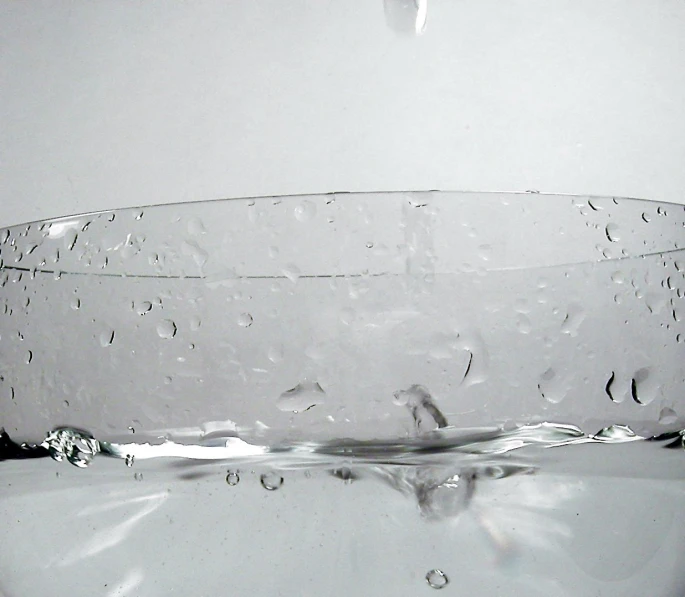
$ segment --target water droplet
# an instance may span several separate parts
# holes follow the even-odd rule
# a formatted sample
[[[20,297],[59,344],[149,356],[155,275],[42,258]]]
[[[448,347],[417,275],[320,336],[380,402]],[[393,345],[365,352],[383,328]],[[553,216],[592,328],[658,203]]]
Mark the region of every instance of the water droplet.
[[[198,331],[201,326],[201,322],[202,324],[200,317],[195,316],[190,318],[190,327],[191,331]]]
[[[612,371],[611,375],[605,385],[605,392],[612,401],[617,403],[622,401],[622,398],[617,395],[615,391],[614,385],[615,379],[615,372]]]
[[[527,316],[523,314],[519,314],[516,319],[516,326],[518,331],[524,334],[529,334],[532,328],[530,320]]]
[[[188,222],[187,230],[190,235],[195,236],[205,234],[206,230],[204,225],[202,221],[199,217],[191,217]]]
[[[149,301],[141,301],[134,304],[134,309],[138,315],[142,316],[148,313],[152,310],[153,304]]]
[[[276,246],[270,246],[268,250],[269,257],[273,259],[277,257],[278,257],[280,252],[278,247]]]
[[[663,207],[659,206],[658,208],[657,206],[657,214],[661,215],[662,216],[667,216],[667,212],[666,211]]]
[[[127,467],[132,467],[134,463],[135,459],[135,458],[133,455],[129,454],[125,456],[125,463]]]
[[[652,373],[650,367],[644,367],[635,372],[631,381],[631,396],[635,402],[642,405],[646,405],[652,402],[655,397],[657,386],[655,377]]]
[[[437,589],[441,589],[445,587],[449,582],[449,580],[445,573],[438,569],[432,569],[427,573],[425,577],[428,584],[431,588]]]
[[[134,473],[134,477],[135,481],[139,481],[137,482],[143,481],[143,473],[139,472]]]
[[[244,327],[250,327],[253,323],[253,318],[251,314],[249,313],[243,313],[238,316],[237,322],[239,326]]]
[[[478,247],[477,251],[480,258],[484,261],[489,261],[492,257],[492,249],[491,245],[487,244],[483,244]]]
[[[326,397],[325,391],[316,381],[310,381],[305,379],[294,387],[282,393],[277,400],[277,405],[278,409],[284,412],[291,412],[298,413],[303,412],[317,405],[324,404]]]
[[[79,298],[75,297],[70,301],[70,306],[72,310],[76,310],[80,309],[81,305],[81,302]]]
[[[651,216],[645,212],[643,212],[641,216],[644,222],[649,223],[651,220]]]
[[[620,233],[618,225],[614,223],[608,223],[605,228],[605,232],[606,236],[610,242],[616,242],[620,241]]]
[[[301,274],[301,270],[294,264],[290,263],[286,264],[282,270],[283,275],[288,279],[294,284],[297,282]]]
[[[619,284],[623,284],[625,281],[625,277],[624,273],[620,271],[615,271],[611,276],[611,280],[615,283]]]
[[[165,376],[164,381],[165,385],[170,385],[172,382],[172,377],[170,376]]]
[[[171,339],[176,335],[177,331],[177,327],[174,321],[166,319],[159,322],[156,327],[157,332],[160,338],[167,339]]]
[[[140,220],[143,218],[144,214],[145,213],[141,210],[134,210],[132,213],[133,219],[136,220]]]
[[[234,471],[228,471],[226,477],[226,483],[230,486],[235,486],[239,484],[240,478],[238,472]]]
[[[128,426],[128,430],[133,434],[135,434],[135,428],[132,426]]]
[[[398,405],[405,405],[409,410],[414,421],[414,429],[417,434],[435,431],[437,429],[448,427],[448,422],[446,418],[434,402],[430,392],[423,386],[415,384],[404,390],[400,390],[394,393],[394,403]]]
[[[677,413],[673,409],[668,407],[663,407],[660,412],[658,420],[659,424],[668,425],[676,422],[678,418]]]
[[[585,318],[585,310],[578,304],[574,303],[574,304],[569,305],[566,315],[561,327],[561,333],[568,334],[573,337],[577,336],[579,327]]]
[[[559,376],[558,376],[553,368],[548,368],[541,376],[538,384],[538,388],[543,398],[552,403],[557,404],[565,398],[567,390],[563,379]]]
[[[308,200],[303,200],[299,205],[295,207],[294,214],[296,219],[301,222],[306,222],[312,219],[316,214],[316,206],[313,202]]]
[[[64,400],[63,403],[64,406],[68,408],[70,405],[69,401],[68,400]]]
[[[181,250],[184,255],[190,256],[198,267],[203,267],[208,259],[208,253],[203,249],[194,241],[184,241],[181,246]]]
[[[102,348],[110,346],[113,342],[115,337],[115,330],[105,330],[100,334],[99,341]]]
[[[277,363],[283,360],[284,355],[283,350],[281,346],[275,346],[269,348],[267,355],[269,360],[274,363]]]
[[[26,364],[30,364],[32,362],[33,356],[33,352],[28,350],[25,361]]]
[[[62,427],[55,429],[49,433],[41,445],[48,450],[48,452],[53,459],[59,462],[65,459],[72,464],[80,468],[85,468],[91,463],[93,458],[100,450],[100,444],[93,436],[84,431],[72,428]]]
[[[67,249],[71,251],[74,247],[76,242],[77,242],[78,236],[77,232],[73,229],[70,229],[65,232],[64,237],[64,245]]]
[[[271,472],[260,475],[260,479],[261,485],[268,491],[274,491],[279,489],[283,484],[284,480],[282,476],[275,472]]]

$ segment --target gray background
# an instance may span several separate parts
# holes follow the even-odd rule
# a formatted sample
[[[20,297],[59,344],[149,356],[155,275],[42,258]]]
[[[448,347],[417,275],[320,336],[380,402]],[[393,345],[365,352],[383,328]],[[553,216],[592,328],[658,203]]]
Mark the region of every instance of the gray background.
[[[635,196],[682,202],[685,189],[685,5],[677,0],[594,1],[491,0],[431,1],[424,36],[400,35],[387,25],[382,0],[218,2],[0,2],[1,173],[0,222],[7,224],[97,209],[234,196],[356,190],[431,189],[544,191]]]

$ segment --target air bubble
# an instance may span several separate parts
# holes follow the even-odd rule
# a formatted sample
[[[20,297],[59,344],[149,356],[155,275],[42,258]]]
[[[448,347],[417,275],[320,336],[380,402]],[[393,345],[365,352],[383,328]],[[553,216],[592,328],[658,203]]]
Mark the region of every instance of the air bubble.
[[[177,331],[177,327],[174,321],[166,319],[158,323],[156,327],[159,337],[163,339],[171,339],[176,335]]]
[[[441,589],[445,587],[449,582],[449,580],[445,573],[438,569],[432,569],[427,573],[425,577],[428,584],[431,588],[437,589]]]
[[[260,480],[261,485],[268,491],[275,491],[279,489],[283,484],[284,480],[282,476],[277,473],[273,472],[269,472],[261,475]]]
[[[237,486],[240,480],[239,473],[235,471],[228,471],[227,475],[226,476],[226,483],[230,486]]]
[[[251,314],[249,313],[243,313],[238,316],[237,322],[239,326],[244,327],[250,327],[253,323],[253,318]]]

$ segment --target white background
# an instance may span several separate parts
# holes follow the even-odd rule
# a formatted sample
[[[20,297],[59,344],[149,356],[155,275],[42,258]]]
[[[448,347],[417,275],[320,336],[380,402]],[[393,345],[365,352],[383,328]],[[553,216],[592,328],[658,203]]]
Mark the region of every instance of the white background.
[[[382,0],[264,0],[249,2],[70,1],[66,2],[0,2],[1,175],[0,182],[0,223],[9,224],[77,212],[145,204],[251,195],[387,189],[528,190],[632,196],[682,202],[685,195],[685,4],[680,0],[432,0],[424,36],[401,35],[387,26]]]

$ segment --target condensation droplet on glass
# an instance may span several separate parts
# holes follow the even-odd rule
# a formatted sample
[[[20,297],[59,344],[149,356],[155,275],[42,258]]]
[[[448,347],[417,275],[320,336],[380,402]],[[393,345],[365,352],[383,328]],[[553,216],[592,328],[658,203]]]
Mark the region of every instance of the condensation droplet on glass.
[[[313,202],[308,200],[305,200],[295,207],[294,212],[295,217],[298,221],[302,222],[306,222],[312,219],[316,214],[316,206]]]
[[[164,384],[166,385],[170,385],[172,382],[172,377],[170,376],[165,376],[164,379]]]
[[[250,327],[253,323],[253,318],[251,314],[249,313],[241,313],[238,317],[237,322],[239,326],[244,327]]]
[[[300,269],[294,264],[290,263],[286,264],[282,270],[283,275],[289,280],[293,283],[297,282],[301,274]]]
[[[143,481],[143,474],[140,472],[136,472],[134,475],[134,479],[137,481]]]
[[[632,399],[637,403],[642,405],[646,405],[652,402],[658,389],[655,376],[653,375],[650,367],[644,367],[637,370],[632,376],[630,391]]]
[[[299,413],[304,412],[315,406],[325,403],[326,397],[325,392],[319,383],[315,381],[310,381],[305,379],[294,387],[282,393],[277,400],[277,408],[283,412],[288,412]]]
[[[115,330],[104,330],[100,335],[99,339],[101,348],[107,347],[113,344],[115,336]]]
[[[282,476],[275,472],[270,472],[260,475],[260,481],[261,485],[268,491],[274,491],[279,489],[283,485],[284,481]]]
[[[145,213],[141,210],[134,210],[132,213],[133,219],[136,220],[140,220],[143,218],[144,214]]]
[[[625,277],[624,273],[620,271],[615,271],[611,276],[611,280],[615,283],[619,284],[623,284],[625,281]]]
[[[228,471],[226,477],[226,483],[230,486],[237,486],[240,480],[239,473],[235,471]]]
[[[284,355],[282,346],[273,346],[268,349],[267,356],[269,360],[273,363],[277,363],[283,360]]]
[[[441,589],[445,587],[449,583],[449,579],[445,573],[438,569],[432,569],[427,573],[425,577],[426,581],[431,588],[437,589]]]
[[[32,362],[33,358],[33,352],[29,350],[26,355],[25,362],[26,364],[30,364]]]
[[[611,222],[606,225],[605,230],[605,234],[607,238],[610,242],[616,242],[620,241],[620,233],[618,225],[612,222]]]
[[[487,244],[483,244],[478,247],[477,252],[478,250],[478,256],[484,261],[489,261],[492,257],[492,249],[491,245]]]
[[[645,212],[643,212],[641,217],[644,222],[649,223],[651,220],[651,216]]]
[[[73,297],[70,303],[70,306],[72,310],[79,310],[81,306],[81,302],[79,298],[75,297]]]
[[[202,221],[199,217],[191,217],[188,222],[187,230],[190,235],[195,236],[205,234],[206,230],[204,225]]]
[[[198,331],[201,326],[201,322],[202,324],[200,317],[196,316],[192,316],[190,320],[190,330],[193,331]]]
[[[177,331],[177,327],[174,321],[166,319],[159,322],[156,327],[157,333],[161,339],[171,339],[176,335]]]
[[[556,371],[550,367],[541,375],[538,384],[538,389],[543,398],[549,402],[555,404],[559,403],[566,397],[566,390],[563,379],[557,375]]]
[[[270,246],[268,250],[269,257],[273,259],[277,257],[278,257],[280,252],[278,247],[276,246]]]
[[[658,420],[659,424],[668,425],[676,422],[678,418],[677,414],[674,409],[667,407],[663,407],[660,412]]]
[[[662,216],[666,216],[668,215],[666,211],[663,207],[659,206],[658,208],[657,206],[657,214]]]
[[[585,311],[582,306],[576,303],[571,303],[567,309],[567,313],[561,326],[561,332],[569,335],[573,337],[577,336],[579,327],[584,320],[586,315]]]
[[[532,328],[531,321],[526,315],[522,314],[518,314],[516,321],[516,326],[518,331],[523,334],[529,334]]]
[[[151,311],[153,306],[150,301],[141,301],[134,304],[134,308],[137,314],[141,316],[145,315]]]

